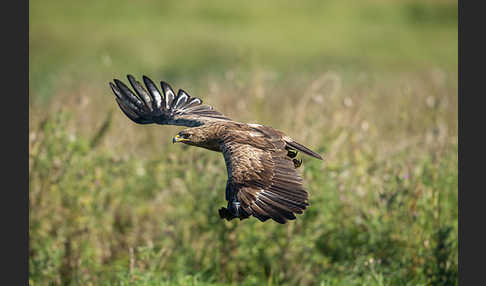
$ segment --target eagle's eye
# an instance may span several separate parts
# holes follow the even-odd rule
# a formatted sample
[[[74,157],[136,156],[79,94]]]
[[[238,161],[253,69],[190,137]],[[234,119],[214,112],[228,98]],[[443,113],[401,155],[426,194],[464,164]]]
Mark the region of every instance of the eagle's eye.
[[[180,134],[180,138],[181,137],[185,139],[189,139],[190,138],[190,134],[184,133],[185,134]]]

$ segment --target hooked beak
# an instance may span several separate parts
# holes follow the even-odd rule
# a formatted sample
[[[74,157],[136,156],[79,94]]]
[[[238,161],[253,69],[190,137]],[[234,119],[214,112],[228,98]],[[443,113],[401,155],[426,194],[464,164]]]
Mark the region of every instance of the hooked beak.
[[[190,141],[189,139],[186,139],[178,135],[176,135],[173,139],[173,143],[183,142]]]

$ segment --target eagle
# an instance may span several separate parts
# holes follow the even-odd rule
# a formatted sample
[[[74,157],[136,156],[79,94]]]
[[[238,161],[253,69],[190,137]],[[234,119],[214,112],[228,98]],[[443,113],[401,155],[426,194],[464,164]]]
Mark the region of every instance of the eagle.
[[[308,194],[303,185],[303,180],[296,170],[303,161],[296,158],[299,151],[305,154],[321,160],[321,156],[280,131],[264,125],[238,122],[231,119],[207,105],[199,98],[190,96],[188,92],[181,89],[176,94],[168,83],[160,81],[161,91],[148,76],[142,76],[145,87],[130,74],[126,76],[133,90],[117,78],[109,83],[120,109],[129,119],[138,124],[153,124],[185,126],[190,128],[180,131],[173,139],[173,143],[182,143],[222,153],[224,158],[228,176],[225,192],[227,207],[219,208],[219,216],[228,221],[237,218],[243,220],[253,216],[263,222],[271,219],[282,224],[295,219],[295,214],[301,214],[309,206]]]

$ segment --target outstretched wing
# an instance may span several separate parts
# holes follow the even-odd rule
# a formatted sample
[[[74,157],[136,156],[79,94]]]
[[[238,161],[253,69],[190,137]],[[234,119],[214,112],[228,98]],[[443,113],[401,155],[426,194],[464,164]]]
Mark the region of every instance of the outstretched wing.
[[[228,172],[228,181],[232,195],[236,195],[244,211],[264,222],[270,218],[280,223],[295,219],[294,213],[301,214],[308,205],[308,194],[303,187],[303,181],[297,172],[292,161],[287,155],[284,142],[271,142],[267,140],[248,144],[241,142],[228,142],[224,144],[223,151]]]
[[[115,98],[123,113],[133,121],[139,124],[148,124],[153,123],[169,125],[179,125],[191,127],[202,125],[210,121],[219,120],[231,120],[219,112],[213,109],[212,106],[202,104],[202,100],[196,97],[192,97],[181,88],[176,95],[169,84],[165,82],[161,81],[162,94],[150,78],[143,76],[143,79],[146,89],[131,75],[126,75],[135,93],[120,80],[114,78],[114,84],[110,81],[110,86],[116,96]]]

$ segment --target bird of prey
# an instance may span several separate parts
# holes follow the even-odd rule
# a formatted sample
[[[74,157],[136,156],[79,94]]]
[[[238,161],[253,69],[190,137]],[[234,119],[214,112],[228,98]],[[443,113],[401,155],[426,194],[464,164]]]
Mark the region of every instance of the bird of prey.
[[[303,188],[303,180],[296,170],[303,162],[295,158],[299,151],[305,154],[322,160],[321,156],[278,130],[258,124],[250,124],[234,121],[207,105],[199,98],[191,96],[181,88],[176,95],[168,83],[161,81],[161,91],[150,78],[143,76],[145,87],[131,75],[126,76],[134,91],[117,78],[109,84],[115,95],[115,99],[123,113],[134,122],[140,124],[149,124],[176,125],[190,127],[178,133],[173,139],[173,143],[182,143],[223,153],[227,171],[226,195],[227,207],[219,209],[220,217],[229,221],[235,218],[242,220],[253,216],[263,222],[270,219],[283,224],[296,218],[294,214],[302,214],[308,205],[308,192]]]

